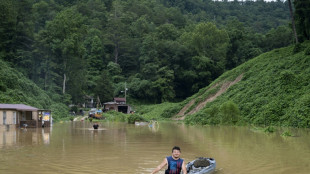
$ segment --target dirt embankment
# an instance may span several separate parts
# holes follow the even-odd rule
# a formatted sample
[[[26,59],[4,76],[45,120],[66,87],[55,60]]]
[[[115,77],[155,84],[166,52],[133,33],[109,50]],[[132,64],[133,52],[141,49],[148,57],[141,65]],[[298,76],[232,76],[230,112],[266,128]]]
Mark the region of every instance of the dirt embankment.
[[[216,98],[222,94],[227,91],[227,89],[241,80],[243,76],[243,74],[239,75],[234,81],[230,81],[224,82],[221,86],[220,90],[216,92],[216,93],[212,95],[207,97],[204,101],[200,102],[196,107],[186,114],[185,113],[188,109],[189,108],[194,104],[196,99],[193,99],[181,109],[179,113],[172,119],[175,120],[185,120],[183,119],[187,116],[185,115],[190,115],[195,113],[204,108],[207,103],[210,102],[214,101]],[[219,85],[220,84],[215,84],[217,85],[212,86],[208,91],[212,89],[213,89]]]

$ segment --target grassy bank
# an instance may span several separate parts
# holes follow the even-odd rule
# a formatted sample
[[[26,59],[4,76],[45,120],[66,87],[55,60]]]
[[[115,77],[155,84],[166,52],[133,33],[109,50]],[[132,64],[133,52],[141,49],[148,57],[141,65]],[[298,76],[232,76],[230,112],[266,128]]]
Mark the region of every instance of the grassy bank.
[[[170,103],[154,106],[147,106],[144,115],[149,118],[154,112],[157,117],[163,118],[172,117],[186,105],[194,99],[193,105],[188,110],[195,108],[200,103],[215,94],[219,89],[217,85],[221,85],[228,81],[232,81],[242,74],[242,80],[228,88],[224,93],[217,97],[214,101],[206,103],[204,107],[194,114],[187,115],[185,121],[189,124],[234,124],[241,125],[252,124],[262,126],[280,126],[303,127],[310,128],[310,42],[303,44],[277,49],[259,56],[243,64],[232,70],[226,72],[211,84],[201,90],[196,94],[180,103],[174,104]]]

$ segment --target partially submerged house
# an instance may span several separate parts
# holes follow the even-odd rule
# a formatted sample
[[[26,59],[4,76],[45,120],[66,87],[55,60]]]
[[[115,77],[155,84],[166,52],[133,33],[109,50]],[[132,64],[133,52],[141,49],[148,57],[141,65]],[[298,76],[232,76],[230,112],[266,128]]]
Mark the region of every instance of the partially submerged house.
[[[104,110],[107,111],[114,110],[118,112],[127,113],[127,114],[131,112],[132,111],[130,106],[127,104],[126,103],[126,99],[124,98],[114,98],[114,101],[110,102],[108,102],[104,103]]]
[[[48,120],[48,122],[44,123],[47,126],[51,125],[50,124],[51,117],[50,110],[48,115],[43,112],[47,110],[40,110],[37,108],[23,104],[0,104],[0,127],[8,127],[12,126],[21,127],[26,127],[30,128],[41,127],[44,120]]]

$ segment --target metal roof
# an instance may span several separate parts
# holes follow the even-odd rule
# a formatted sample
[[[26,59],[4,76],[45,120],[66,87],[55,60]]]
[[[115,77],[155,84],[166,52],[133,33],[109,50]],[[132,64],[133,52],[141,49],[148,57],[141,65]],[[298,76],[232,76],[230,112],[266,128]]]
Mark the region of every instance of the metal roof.
[[[119,104],[116,102],[108,102],[104,103],[105,105],[108,104]]]
[[[114,101],[119,102],[126,102],[126,99],[124,98],[114,98]]]
[[[39,109],[37,108],[23,104],[0,104],[0,109],[8,109],[22,111],[36,111]]]

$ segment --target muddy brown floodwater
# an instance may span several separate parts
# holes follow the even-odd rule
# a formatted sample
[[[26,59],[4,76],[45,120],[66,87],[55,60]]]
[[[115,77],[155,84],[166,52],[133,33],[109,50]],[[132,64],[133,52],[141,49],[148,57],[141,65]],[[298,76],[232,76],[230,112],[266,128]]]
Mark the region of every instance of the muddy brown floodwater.
[[[65,173],[70,174],[96,174],[100,173],[113,174],[149,174],[167,156],[171,154],[171,148],[176,145],[181,147],[182,152],[181,156],[187,163],[197,157],[214,157],[217,163],[215,174],[282,174],[287,173],[308,174],[310,170],[310,131],[306,129],[295,129],[289,130],[295,137],[283,137],[279,135],[287,129],[280,130],[276,133],[268,134],[245,127],[209,126],[188,126],[181,123],[171,122],[162,122],[151,127],[147,125],[133,125],[122,123],[114,123],[108,122],[100,123],[99,130],[93,130],[90,122],[67,122],[65,123],[56,123],[50,128],[0,130],[0,174],[14,174],[18,173],[45,174]],[[164,173],[163,169],[160,173]]]

